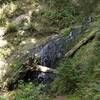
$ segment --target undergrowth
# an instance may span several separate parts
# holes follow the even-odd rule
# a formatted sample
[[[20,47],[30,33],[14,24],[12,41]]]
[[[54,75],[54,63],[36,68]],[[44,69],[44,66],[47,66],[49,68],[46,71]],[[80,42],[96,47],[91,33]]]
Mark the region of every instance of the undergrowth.
[[[53,91],[57,92],[57,94],[69,94],[78,93],[82,100],[99,100],[100,98],[100,76],[100,69],[99,71],[100,65],[99,59],[100,57],[100,43],[98,39],[94,39],[93,41],[82,47],[78,50],[74,56],[66,61],[66,59],[62,59],[58,64],[59,67],[58,68],[59,73],[57,78],[53,83]],[[100,35],[98,32],[97,35],[98,33],[97,37],[100,37]]]

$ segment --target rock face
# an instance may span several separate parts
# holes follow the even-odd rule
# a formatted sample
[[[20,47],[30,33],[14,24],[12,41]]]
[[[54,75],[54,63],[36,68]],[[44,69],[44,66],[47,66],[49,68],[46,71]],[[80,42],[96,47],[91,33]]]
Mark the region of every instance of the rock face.
[[[55,62],[56,58],[57,58],[61,57],[64,53],[64,49],[62,47],[63,41],[64,43],[63,38],[59,37],[57,38],[52,40],[47,44],[43,47],[40,53],[41,65],[43,66],[52,67],[54,62]]]
[[[82,23],[81,27],[81,31],[79,32],[77,28],[73,26],[71,28],[68,36],[63,37],[59,37],[55,38],[48,43],[42,48],[40,52],[40,56],[41,62],[40,62],[42,66],[51,67],[52,67],[56,59],[64,55],[65,52],[63,48],[63,44],[68,45],[69,45],[74,42],[75,42],[75,41],[79,36],[80,34],[84,34],[86,30],[87,30],[89,26],[91,21],[91,17],[85,17]],[[39,77],[41,82],[42,81],[46,83],[47,79],[47,74],[43,73],[41,73],[38,75],[38,79]]]
[[[51,67],[49,68],[53,67],[55,60],[60,57],[64,55],[64,48],[63,50],[62,45],[64,42],[64,38],[62,37],[57,37],[53,39],[42,48],[40,52],[40,63],[42,66]],[[54,75],[49,73],[45,73],[41,72],[38,76],[38,81],[39,83],[46,84],[50,82],[54,79]]]

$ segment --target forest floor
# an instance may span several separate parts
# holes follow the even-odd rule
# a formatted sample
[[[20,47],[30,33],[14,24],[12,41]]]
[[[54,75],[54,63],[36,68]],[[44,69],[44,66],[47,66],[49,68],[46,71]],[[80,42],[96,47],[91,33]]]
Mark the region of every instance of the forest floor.
[[[46,43],[49,39],[55,35],[56,34],[50,34],[46,36],[42,36],[39,38],[35,38],[34,36],[30,36],[26,38],[23,39],[20,44],[16,45],[11,45],[11,41],[13,43],[17,41],[15,40],[11,40],[16,37],[14,35],[14,38],[12,34],[10,34],[8,38],[10,39],[5,39],[5,37],[3,37],[3,36],[5,32],[6,25],[3,26],[3,28],[1,24],[0,27],[0,89],[1,89],[2,85],[1,86],[2,82],[6,79],[5,78],[9,76],[3,77],[5,76],[5,75],[10,69],[9,65],[12,64],[14,64],[19,63],[14,60],[17,59],[18,57],[18,59],[24,55],[28,52],[29,52],[29,50],[43,43]],[[34,6],[33,4],[32,6],[32,0],[19,0],[21,1],[17,1],[16,5],[15,3],[7,6],[9,8],[11,5],[14,6],[10,8],[14,9],[12,8],[15,7],[15,9],[18,5],[19,7],[19,8],[17,12],[12,12],[14,13],[12,14],[17,13],[17,16],[13,16],[13,18],[6,18],[6,20],[10,21],[11,19],[11,21],[15,20],[18,16],[20,16],[24,14],[27,14],[33,10]],[[91,30],[96,31],[94,30],[99,30],[100,28],[99,23],[100,25],[100,20],[98,20],[100,17],[100,16],[97,16],[96,20],[92,25],[90,29]],[[57,96],[57,97],[53,99],[56,100],[78,100],[78,98],[73,96],[74,97],[61,96]],[[6,92],[6,90],[0,90],[0,98],[1,97],[7,98],[6,100],[12,100],[11,98],[9,99],[9,97],[10,97],[8,92]],[[5,9],[4,7],[1,7],[0,10]],[[16,38],[20,38],[19,32],[17,32],[19,37]],[[4,80],[1,79],[4,77],[4,79]],[[36,10],[38,10],[37,8]],[[22,29],[21,31],[23,31]],[[0,99],[1,100],[1,98]]]

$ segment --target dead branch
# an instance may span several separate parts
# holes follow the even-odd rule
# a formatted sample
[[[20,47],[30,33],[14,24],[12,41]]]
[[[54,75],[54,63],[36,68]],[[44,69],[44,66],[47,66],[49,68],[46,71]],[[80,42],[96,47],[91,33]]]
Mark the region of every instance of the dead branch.
[[[81,47],[89,42],[94,39],[95,35],[96,34],[92,34],[88,36],[79,42],[78,44],[65,54],[65,58],[67,58],[67,59],[75,54],[76,51]]]

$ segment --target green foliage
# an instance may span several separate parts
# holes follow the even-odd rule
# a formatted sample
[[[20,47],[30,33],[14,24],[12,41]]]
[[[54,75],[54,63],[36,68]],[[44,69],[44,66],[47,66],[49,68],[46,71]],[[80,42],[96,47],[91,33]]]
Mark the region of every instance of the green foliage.
[[[70,25],[71,21],[75,18],[74,17],[68,10],[53,10],[49,11],[48,9],[47,13],[46,11],[44,17],[45,15],[46,19],[47,17],[50,23],[48,23],[59,28],[64,28],[66,26]]]
[[[99,2],[100,2],[99,0],[32,0],[28,0],[20,2],[22,0],[0,0],[0,23],[1,27],[2,25],[6,27],[7,28],[6,35],[8,35],[6,39],[7,39],[7,42],[13,44],[14,46],[18,45],[25,39],[29,36],[30,36],[37,31],[38,31],[39,35],[46,36],[43,34],[49,35],[49,32],[60,32],[65,34],[63,35],[67,35],[68,32],[69,34],[69,26],[73,23],[71,22],[76,21],[76,25],[81,20],[82,16],[86,16],[89,15],[89,16],[96,11],[96,6],[100,4]],[[78,50],[78,51],[74,56],[73,58],[70,58],[67,62],[66,59],[59,60],[61,61],[56,63],[58,63],[58,71],[59,73],[56,80],[52,83],[52,90],[53,92],[62,93],[72,94],[77,92],[80,97],[84,100],[99,100],[100,98],[100,65],[99,61],[100,57],[100,42],[98,42],[99,38],[98,38],[100,33],[98,31],[97,36],[97,40],[94,41]],[[41,89],[45,86],[36,86],[32,84],[26,84],[22,83],[17,90],[15,90],[13,95],[15,100],[52,100],[49,96],[44,93],[41,93]],[[15,19],[22,14],[28,14],[26,13],[31,11],[33,11],[32,15],[30,19],[31,23],[28,23],[26,19],[19,25],[17,25],[13,23],[8,23],[6,26],[6,23],[11,21],[11,22],[15,21],[12,19]],[[20,66],[22,64],[21,61],[15,59],[10,65],[10,66],[13,70],[13,74]],[[77,100],[77,98],[73,97],[69,97],[70,99],[68,100]],[[21,35],[20,34],[20,30],[26,32]],[[74,45],[72,44],[69,46],[71,47]],[[97,17],[95,21],[98,21]],[[2,100],[1,98],[0,96],[0,100]]]
[[[51,100],[51,99],[47,94],[47,96],[43,93],[41,92],[42,88],[46,87],[43,85],[36,86],[33,84],[32,83],[26,84],[23,83],[23,85],[22,83],[16,91],[14,91],[13,96],[14,96],[14,100]]]
[[[73,57],[66,61],[66,59],[62,59],[58,64],[59,68],[58,69],[59,73],[57,79],[54,81],[53,86],[53,90],[54,90],[59,93],[67,93],[67,94],[71,93],[75,93],[77,92],[80,96],[82,99],[87,100],[95,100],[92,98],[97,98],[97,100],[98,100],[100,93],[100,83],[99,85],[100,81],[100,72],[99,67],[100,69],[100,64],[99,60],[100,56],[99,53],[100,55],[100,43],[97,38],[96,40],[92,41],[94,42],[89,43],[80,49],[76,53]]]
[[[61,60],[59,64],[60,68],[59,66],[58,71],[59,73],[57,78],[53,83],[53,89],[52,87],[53,90],[58,92],[58,94],[61,93],[62,93],[62,94],[67,92],[68,93],[73,93],[75,90],[77,86],[76,84],[77,80],[77,74],[75,73],[75,69],[72,65],[70,60],[67,62],[62,60],[62,62]]]
[[[58,31],[67,27],[71,25],[73,21],[76,21],[77,19],[77,23],[80,22],[80,21],[83,15],[84,16],[89,16],[93,13],[91,12],[95,12],[95,9],[98,4],[99,6],[99,0],[37,0],[35,1],[39,3],[38,4],[41,8],[38,14],[40,15],[40,19],[38,24],[41,24],[41,27],[44,27],[41,29],[44,29],[44,31],[48,29],[49,30],[50,30],[49,27],[51,27],[51,29],[55,31],[55,30],[57,31]],[[44,20],[41,20],[42,19]],[[54,28],[55,26],[55,29]]]
[[[81,100],[81,98],[76,94],[72,94],[74,95],[68,95],[66,96],[67,100]]]
[[[83,0],[85,1],[81,0],[78,0],[77,2],[78,6],[77,6],[80,11],[81,14],[87,16],[85,15],[89,15],[94,12],[95,12],[95,9],[96,7],[100,2],[99,0]]]
[[[63,29],[71,25],[72,21],[76,19],[77,18],[79,14],[78,15],[78,11],[71,2],[70,0],[35,0],[38,2],[39,6],[43,8],[44,9],[40,9],[39,13],[36,15],[40,17],[40,21],[38,18],[39,23],[37,24],[41,24],[41,27],[43,27],[44,31],[47,29],[49,30],[58,31],[61,29]]]
[[[7,30],[6,28],[6,33],[15,32],[17,31],[17,27],[16,24],[12,23],[8,23],[6,26]]]
[[[0,96],[0,100],[7,100],[7,98],[5,97]]]
[[[17,59],[15,59],[15,61],[14,59],[10,65],[11,68],[14,69],[15,69],[22,64],[21,61],[20,61]]]

